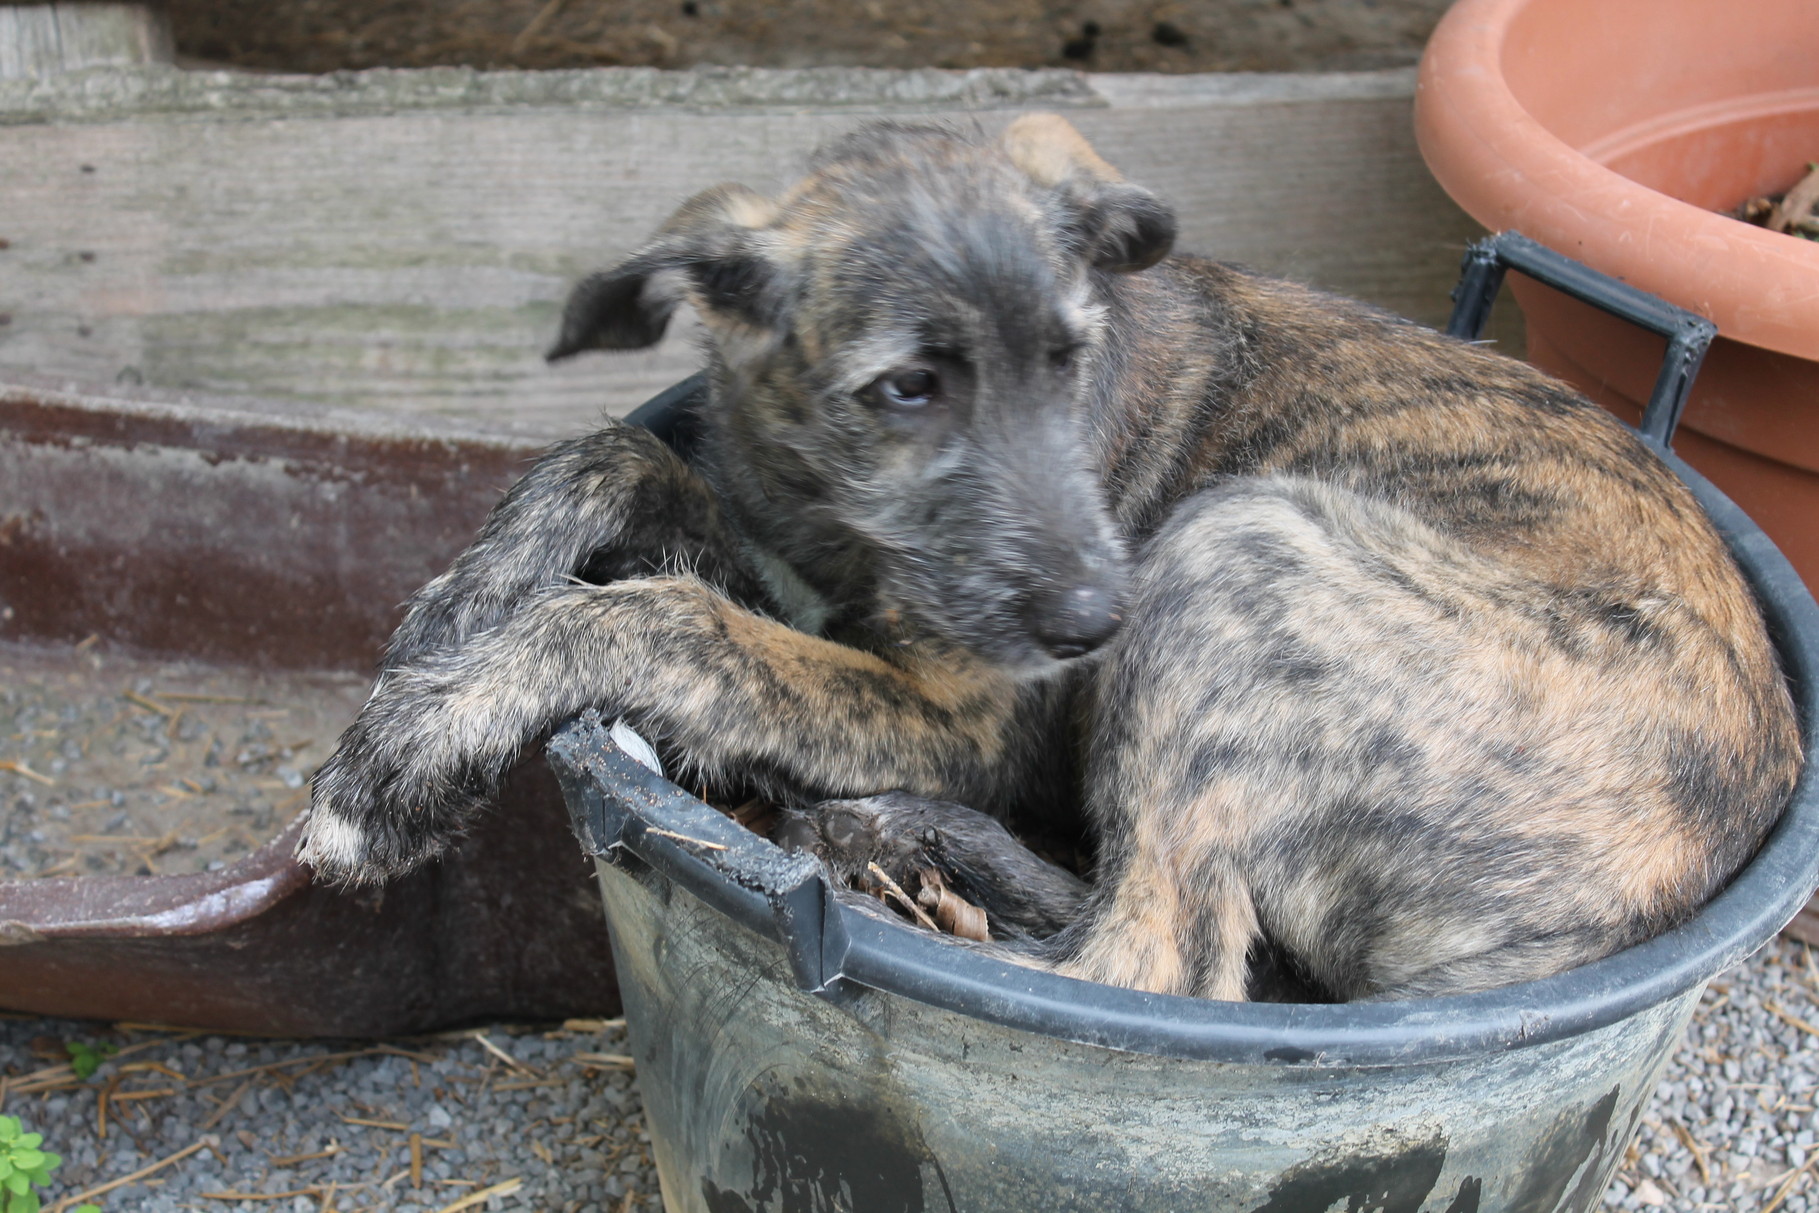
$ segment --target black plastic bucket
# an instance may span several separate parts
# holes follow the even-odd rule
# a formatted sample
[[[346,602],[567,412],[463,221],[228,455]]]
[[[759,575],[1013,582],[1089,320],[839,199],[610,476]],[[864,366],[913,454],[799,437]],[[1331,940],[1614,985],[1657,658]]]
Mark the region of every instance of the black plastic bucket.
[[[783,852],[655,774],[620,748],[597,716],[560,731],[548,747],[580,839],[597,864],[664,1197],[670,1213],[1156,1213],[1325,1213],[1336,1205],[1355,1213],[1580,1213],[1598,1206],[1707,981],[1772,939],[1819,884],[1819,789],[1809,765],[1787,812],[1751,864],[1691,922],[1625,952],[1545,980],[1454,998],[1343,1005],[1235,1004],[1156,995],[1087,983],[997,962],[950,941],[839,905],[812,860]],[[1687,482],[1718,525],[1758,595],[1795,691],[1808,754],[1819,748],[1819,606],[1761,529],[1664,446],[1711,333],[1707,323],[1507,233],[1473,248],[1452,332],[1472,338],[1508,266],[1661,331],[1670,346],[1643,438]],[[695,379],[675,387],[633,416],[683,451]]]
[[[1819,796],[1810,767],[1789,810],[1751,865],[1692,922],[1623,953],[1549,979],[1463,997],[1348,1005],[1233,1004],[1137,993],[1009,966],[923,932],[860,914],[835,902],[814,863],[753,835],[626,755],[597,718],[584,718],[555,737],[549,750],[586,850],[596,857],[666,1206],[673,1213],[1061,1213],[1067,1211],[1322,1213],[1332,1205],[1384,1213],[1567,1213],[1597,1206],[1707,980],[1769,941],[1819,883]],[[1703,479],[1668,456],[1715,519],[1761,598],[1796,692],[1810,753],[1819,710],[1819,608],[1766,536]]]

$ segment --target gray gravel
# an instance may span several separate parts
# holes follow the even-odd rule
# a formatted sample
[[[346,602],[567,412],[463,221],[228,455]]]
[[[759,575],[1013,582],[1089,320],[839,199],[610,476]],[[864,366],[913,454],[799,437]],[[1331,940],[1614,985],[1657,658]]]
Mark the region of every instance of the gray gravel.
[[[1607,1198],[1607,1207],[1630,1209],[1762,1211],[1772,1206],[1787,1213],[1819,1213],[1818,1148],[1819,1118],[1814,1105],[1819,1093],[1819,949],[1782,939],[1712,983],[1680,1048],[1667,1070],[1625,1165]]]
[[[19,1117],[65,1159],[50,1195],[67,1197],[123,1177],[203,1141],[203,1148],[140,1181],[94,1198],[107,1213],[209,1210],[215,1213],[434,1213],[501,1184],[509,1188],[466,1207],[472,1209],[627,1213],[661,1208],[639,1097],[628,1065],[622,1021],[573,1021],[566,1029],[493,1028],[462,1036],[371,1042],[273,1040],[129,1029],[72,1021],[12,1017],[0,1023],[0,1072],[8,1089],[0,1111]],[[83,1083],[52,1059],[68,1041],[117,1043],[122,1051]],[[111,1091],[105,1139],[97,1134],[101,1092]],[[412,1172],[412,1138],[418,1142],[419,1168]],[[235,1192],[263,1196],[262,1200],[232,1199]]]
[[[21,1117],[67,1160],[52,1195],[70,1195],[136,1171],[202,1141],[208,1145],[155,1174],[98,1198],[106,1213],[210,1210],[216,1213],[439,1213],[467,1196],[518,1178],[522,1184],[468,1208],[582,1213],[661,1209],[635,1076],[628,1072],[622,1024],[575,1020],[561,1029],[495,1026],[482,1034],[379,1042],[329,1042],[248,1039],[15,1017],[0,1020],[0,1111]],[[1608,1208],[1819,1213],[1815,1097],[1819,1090],[1819,950],[1781,940],[1714,982],[1607,1199]],[[80,1083],[52,1060],[67,1041],[118,1043],[124,1051]],[[103,1090],[113,1090],[106,1138],[97,1136],[97,1106]],[[295,1195],[255,1202],[208,1195],[233,1192]],[[420,1138],[420,1173],[412,1176],[411,1135]]]
[[[105,874],[163,875],[216,870],[242,857],[279,832],[304,803],[306,776],[366,698],[368,678],[343,674],[280,672],[129,657],[95,645],[75,648],[0,642],[0,881]]]

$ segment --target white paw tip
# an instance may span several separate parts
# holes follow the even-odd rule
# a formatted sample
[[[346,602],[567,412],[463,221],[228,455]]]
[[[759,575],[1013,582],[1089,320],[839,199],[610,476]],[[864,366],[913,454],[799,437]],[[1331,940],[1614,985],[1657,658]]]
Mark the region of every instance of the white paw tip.
[[[333,814],[316,811],[308,824],[299,856],[313,867],[346,870],[354,868],[361,863],[366,850],[364,837],[356,825]]]

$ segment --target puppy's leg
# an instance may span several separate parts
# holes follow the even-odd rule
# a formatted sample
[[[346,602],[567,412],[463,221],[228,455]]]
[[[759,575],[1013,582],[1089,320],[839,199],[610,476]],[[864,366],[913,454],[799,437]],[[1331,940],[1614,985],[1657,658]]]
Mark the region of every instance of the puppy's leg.
[[[587,706],[626,716],[647,734],[667,740],[710,780],[731,772],[825,795],[869,794],[892,788],[975,803],[1000,804],[1013,773],[1014,720],[1025,700],[1015,681],[991,668],[966,669],[954,653],[931,659],[921,648],[901,650],[894,665],[865,652],[800,633],[735,605],[693,578],[648,578],[604,585],[548,587],[459,648],[434,652],[387,675],[316,777],[311,817],[299,855],[330,879],[370,880],[407,870],[444,849],[523,745]]]
[[[1280,630],[1289,604],[1305,590],[1286,561],[1300,516],[1267,485],[1245,482],[1190,502],[1141,555],[1125,626],[1108,647],[1096,674],[1086,799],[1099,833],[1097,885],[1082,917],[1047,948],[1048,958],[1066,975],[1158,992],[1242,1001],[1247,991],[1247,959],[1263,932],[1249,855],[1256,837],[1285,811],[1295,792],[1273,776],[1278,751],[1307,750],[1306,740],[1285,742],[1257,731],[1293,729],[1298,706],[1291,701],[1257,719],[1258,685],[1293,639]]]
[[[790,810],[778,830],[781,844],[819,854],[842,884],[858,879],[874,862],[900,884],[908,884],[919,869],[938,869],[956,893],[985,911],[993,934],[1001,938],[1044,938],[1055,934],[1078,916],[1090,888],[1082,879],[1030,851],[996,819],[961,805],[896,791],[866,798],[822,802],[809,811]]]
[[[1063,975],[1161,993],[1175,993],[1228,1001],[1244,1001],[1247,995],[1247,959],[1260,934],[1253,890],[1239,860],[1213,850],[1163,855],[1146,846],[1130,854],[1089,903],[1088,914],[1052,941],[1049,951]]]
[[[383,668],[395,668],[420,655],[453,646],[495,624],[532,590],[574,578],[600,583],[684,567],[742,601],[758,603],[761,591],[742,567],[709,488],[649,431],[612,421],[598,432],[559,444],[543,455],[490,513],[474,543],[408,601],[405,617],[388,644]]]

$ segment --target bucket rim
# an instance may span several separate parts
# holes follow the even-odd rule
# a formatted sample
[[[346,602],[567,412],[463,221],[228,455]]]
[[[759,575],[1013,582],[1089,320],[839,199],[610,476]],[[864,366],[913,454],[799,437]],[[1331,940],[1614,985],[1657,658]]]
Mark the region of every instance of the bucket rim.
[[[1545,1044],[1605,1028],[1690,992],[1772,940],[1819,886],[1819,774],[1806,762],[1787,808],[1751,862],[1690,921],[1625,950],[1547,978],[1470,994],[1396,1001],[1323,1004],[1221,1002],[1107,986],[1009,963],[904,924],[863,913],[834,899],[812,858],[786,854],[620,751],[599,715],[590,712],[554,735],[548,748],[585,850],[605,862],[650,867],[746,928],[786,945],[799,987],[839,1003],[868,988],[1034,1034],[1134,1053],[1242,1064],[1350,1068],[1438,1063]],[[1657,441],[1640,439],[1688,485],[1719,530],[1756,594],[1794,695],[1805,753],[1819,749],[1819,605],[1773,542],[1713,485]],[[631,416],[677,446],[687,445],[687,407],[706,385],[697,375],[655,398]]]

